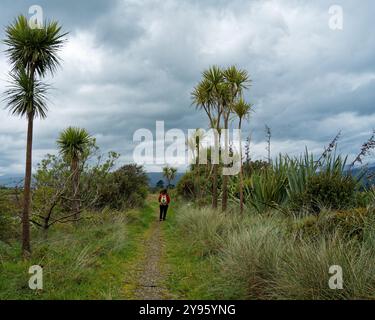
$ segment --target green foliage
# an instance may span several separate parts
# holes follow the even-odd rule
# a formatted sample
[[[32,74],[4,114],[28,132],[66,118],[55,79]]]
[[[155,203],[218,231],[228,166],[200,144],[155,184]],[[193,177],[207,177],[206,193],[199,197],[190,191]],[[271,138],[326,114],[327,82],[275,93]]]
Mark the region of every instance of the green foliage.
[[[33,220],[36,225],[41,224],[44,228],[47,218],[51,224],[54,220],[67,216],[71,213],[73,192],[71,186],[71,179],[72,175],[69,161],[64,157],[53,155],[47,155],[38,165],[34,178],[33,203]],[[97,197],[101,190],[106,187],[107,179],[119,155],[113,152],[109,152],[106,158],[102,155],[97,155],[93,162],[94,155],[99,151],[96,146],[90,149],[90,153],[86,152],[85,156],[86,161],[81,163],[80,176],[81,174],[80,189],[82,195],[80,200],[84,209],[93,209],[97,208]]]
[[[304,239],[308,238],[312,239],[322,237],[322,234],[328,238],[338,233],[344,239],[350,240],[352,239],[363,240],[365,231],[368,228],[368,224],[375,222],[375,212],[374,208],[354,208],[354,209],[338,211],[322,210],[319,215],[309,215],[295,220],[291,225],[291,232],[300,238]]]
[[[47,117],[46,94],[49,86],[39,80],[31,79],[23,68],[10,75],[11,77],[11,84],[5,94],[6,95],[7,107],[13,115],[18,115],[22,117],[31,115],[34,117],[39,117],[43,119]]]
[[[258,212],[266,211],[276,205],[280,205],[284,204],[287,200],[287,179],[286,172],[284,171],[272,168],[268,168],[259,172],[254,172],[248,181],[249,183],[244,185],[245,197],[245,203],[251,204]]]
[[[172,167],[167,166],[163,168],[163,176],[166,178],[167,182],[167,188],[171,187],[171,182],[175,179],[177,171],[177,169]]]
[[[106,181],[106,184],[100,192],[97,206],[100,207],[108,206],[114,209],[132,208],[143,205],[147,196],[148,190],[148,178],[142,166],[139,166],[134,164],[130,164],[122,167],[109,175]]]
[[[15,69],[20,69],[31,70],[33,67],[39,76],[45,76],[47,72],[54,73],[58,66],[60,61],[57,53],[61,48],[65,41],[64,38],[66,34],[61,32],[61,27],[57,22],[53,21],[44,23],[42,28],[31,28],[29,24],[28,19],[24,16],[20,15],[14,22],[5,29],[6,38],[3,42],[9,47],[5,51],[10,61]]]
[[[179,181],[177,185],[177,194],[181,196],[185,199],[192,199],[196,198],[197,194],[195,178],[194,172],[190,171],[191,172],[188,172],[184,175],[182,177]]]
[[[8,241],[17,237],[19,232],[20,220],[17,215],[18,211],[19,211],[17,207],[14,193],[14,190],[10,189],[0,189],[0,241]]]
[[[100,210],[106,207],[117,209],[133,208],[144,205],[148,187],[148,180],[143,168],[135,165],[128,165],[114,172],[113,171],[115,163],[119,156],[116,152],[109,152],[106,156],[101,154],[98,147],[93,143],[89,148],[85,150],[84,156],[80,166],[80,201],[82,210]],[[70,168],[70,164],[66,157],[51,155],[47,155],[38,166],[37,171],[34,177],[33,204],[33,211],[32,222],[38,226],[47,229],[56,223],[71,222],[72,209],[74,200],[70,182],[72,175]]]
[[[254,208],[259,212],[264,212],[277,208],[284,211],[288,208],[298,212],[302,208],[317,213],[322,205],[335,209],[346,208],[357,204],[370,203],[374,198],[369,192],[363,193],[362,198],[357,194],[363,174],[356,176],[352,175],[346,171],[346,158],[338,156],[331,151],[327,151],[317,160],[306,150],[302,156],[293,158],[281,155],[272,164],[262,161],[248,161],[243,164],[244,180],[244,201],[247,208]],[[192,166],[190,171],[182,178],[178,186],[178,194],[188,199],[198,199],[198,184],[203,194],[211,194],[212,186],[210,176],[211,166],[208,164],[197,169],[196,165]],[[235,204],[239,203],[239,178],[233,175],[230,179],[228,186],[229,199]],[[218,188],[222,187],[219,179]]]
[[[296,211],[300,211],[303,207],[314,212],[319,212],[320,206],[326,206],[334,209],[345,208],[355,204],[356,202],[356,195],[361,177],[354,177],[345,171],[346,159],[336,155],[329,153],[317,161],[315,161],[313,156],[306,150],[305,154],[301,157],[297,158],[291,158],[287,156],[280,156],[272,166],[260,163],[256,166],[244,165],[251,175],[245,181],[245,202],[253,207],[259,212],[270,210],[268,209],[282,206],[291,208]],[[235,191],[234,197],[238,197],[237,189],[231,189]]]
[[[367,190],[361,191],[357,191],[355,194],[355,203],[356,207],[364,207],[373,206],[375,203],[375,188],[373,187],[371,187]]]
[[[172,275],[170,281],[170,290],[185,289],[177,292],[184,299],[204,297],[212,299],[375,299],[375,275],[372,270],[375,262],[375,229],[373,209],[360,209],[353,211],[325,211],[319,216],[306,216],[298,215],[293,219],[276,211],[263,214],[240,215],[232,214],[226,215],[207,209],[197,209],[191,206],[185,206],[178,210],[178,215],[172,223],[177,230],[176,235],[184,240],[178,242],[169,255],[173,270],[180,275],[179,279]],[[331,265],[339,265],[344,269],[344,290],[331,290],[328,285],[329,269]],[[183,271],[185,264],[189,265],[189,270]],[[195,288],[186,284],[196,283]],[[200,270],[204,270],[203,277]]]
[[[319,163],[315,161],[313,155],[309,154],[308,150],[306,149],[304,156],[299,158],[294,159],[290,159],[289,157],[283,158],[285,159],[280,158],[279,162],[283,162],[283,166],[287,172],[288,184],[287,190],[289,201],[293,201],[294,198],[299,196],[305,191],[308,179],[316,174],[319,167]]]
[[[135,256],[139,253],[140,238],[147,229],[153,219],[154,209],[148,206],[141,210],[131,210],[124,212],[105,210],[101,212],[92,212],[88,214],[90,218],[75,226],[68,224],[59,225],[50,231],[47,240],[41,232],[33,231],[33,250],[30,260],[23,260],[19,258],[20,252],[20,245],[14,241],[7,243],[0,242],[0,300],[11,299],[63,299],[124,299],[125,294],[124,289],[124,282],[129,275],[133,276],[132,271],[127,264]],[[44,273],[44,287],[42,291],[31,291],[28,286],[29,277],[28,270],[31,265],[42,265]]]
[[[292,206],[297,209],[303,207],[308,207],[314,212],[319,213],[321,207],[326,207],[334,209],[341,209],[351,207],[355,202],[355,198],[354,196],[357,185],[357,183],[353,177],[346,175],[331,174],[326,172],[322,172],[310,177],[307,181],[305,190],[293,199]]]
[[[253,172],[258,172],[262,170],[266,169],[270,167],[270,165],[268,162],[260,160],[255,160],[257,161],[247,161],[244,163],[243,164],[243,168],[244,176],[246,177],[250,177]]]
[[[68,161],[72,161],[73,159],[82,160],[89,155],[90,151],[90,147],[92,147],[95,142],[88,132],[82,128],[69,127],[63,131],[60,135],[57,141],[57,144],[59,148],[60,152]]]

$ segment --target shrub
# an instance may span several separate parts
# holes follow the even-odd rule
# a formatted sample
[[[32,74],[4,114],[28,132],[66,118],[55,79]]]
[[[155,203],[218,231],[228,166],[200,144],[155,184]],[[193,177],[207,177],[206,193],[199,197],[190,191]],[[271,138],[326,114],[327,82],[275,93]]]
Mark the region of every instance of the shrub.
[[[291,206],[298,210],[300,207],[308,207],[315,213],[319,213],[322,207],[327,207],[335,210],[348,208],[355,204],[355,194],[357,183],[354,178],[349,175],[332,174],[324,172],[311,176],[307,181],[306,189],[300,194],[295,195],[291,200]]]
[[[355,238],[360,241],[363,239],[365,231],[369,222],[375,220],[375,211],[371,208],[354,208],[354,209],[338,211],[323,210],[318,216],[312,216],[312,215],[297,219],[292,223],[292,233],[296,235],[297,237],[307,239],[320,238],[323,236],[327,238],[337,233],[342,237],[349,240]]]
[[[111,208],[120,210],[126,208],[133,208],[139,206],[143,206],[148,193],[148,177],[142,166],[140,166],[133,164],[126,165],[109,175],[107,182],[103,187],[99,196],[98,207],[103,207],[108,206]]]
[[[177,185],[177,194],[185,199],[194,199],[196,196],[196,191],[194,177],[194,172],[188,172],[182,176]]]

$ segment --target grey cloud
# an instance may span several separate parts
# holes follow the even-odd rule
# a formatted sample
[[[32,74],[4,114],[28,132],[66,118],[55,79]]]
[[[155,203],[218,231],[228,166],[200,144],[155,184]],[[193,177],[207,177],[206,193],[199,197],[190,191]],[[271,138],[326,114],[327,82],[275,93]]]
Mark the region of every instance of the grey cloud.
[[[227,65],[235,64],[248,70],[254,83],[245,97],[256,106],[244,134],[252,133],[254,157],[264,157],[264,127],[266,123],[273,129],[275,152],[301,153],[306,143],[316,153],[342,128],[343,134],[340,150],[351,155],[355,154],[375,125],[373,106],[375,78],[375,39],[371,33],[375,4],[369,0],[359,3],[348,0],[335,1],[344,7],[345,28],[341,33],[328,29],[328,2],[321,0],[312,2],[299,0],[265,1],[196,1],[159,0],[155,1],[97,1],[39,1],[48,16],[59,20],[70,33],[68,43],[62,54],[64,60],[60,71],[52,81],[56,89],[51,92],[50,112],[47,120],[36,122],[34,164],[42,157],[43,152],[53,150],[58,132],[69,125],[85,126],[96,137],[104,150],[120,151],[125,161],[131,161],[133,131],[142,128],[154,129],[156,120],[166,120],[166,129],[175,128],[187,129],[208,126],[204,113],[195,111],[191,104],[190,93],[194,85],[199,81],[202,70],[212,64]],[[26,121],[12,118],[10,127],[8,113],[0,110],[0,141],[8,141],[0,147],[0,169],[15,171],[14,162],[22,169]],[[3,24],[9,23],[20,12],[26,13],[31,1],[6,1],[0,14]],[[4,56],[0,56],[0,73],[3,80],[7,70]],[[2,80],[0,89],[5,88]]]

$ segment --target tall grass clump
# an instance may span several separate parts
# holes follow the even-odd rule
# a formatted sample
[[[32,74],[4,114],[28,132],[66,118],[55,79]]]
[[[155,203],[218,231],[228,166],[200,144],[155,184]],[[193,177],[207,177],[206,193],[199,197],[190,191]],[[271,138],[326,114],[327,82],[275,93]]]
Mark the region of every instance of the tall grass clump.
[[[356,241],[347,241],[336,234],[327,240],[322,238],[317,241],[313,241],[291,242],[286,244],[285,255],[278,271],[278,274],[274,288],[272,298],[283,299],[325,299],[329,300],[338,299],[374,299],[375,279],[375,275],[372,269],[375,262],[375,251],[364,246]],[[328,282],[332,274],[328,274],[330,266],[340,266],[343,271],[343,290],[334,290],[330,288]]]
[[[266,218],[259,216],[253,216],[253,218],[244,223],[238,231],[229,235],[219,254],[220,265],[222,274],[226,280],[225,284],[235,288],[233,291],[237,292],[236,299],[265,299],[271,295],[277,278],[280,261],[284,255],[285,247],[286,228],[282,221],[277,218],[270,217]]]
[[[215,282],[204,283],[204,279],[200,278],[202,288],[211,292],[216,298],[237,299],[375,299],[375,274],[372,269],[375,264],[375,217],[373,208],[342,211],[323,210],[321,215],[285,215],[276,210],[270,211],[266,214],[258,214],[254,209],[245,215],[224,214],[208,209],[199,209],[191,207],[183,207],[179,210],[175,228],[183,231],[184,243],[192,245],[203,253],[201,262],[212,265],[206,269],[214,275],[207,274],[207,279],[215,278]],[[330,266],[339,265],[343,271],[343,290],[334,290],[329,287]],[[195,273],[199,274],[199,270],[191,270],[188,276]]]
[[[222,212],[217,212],[217,211],[207,207],[199,209],[194,208],[192,205],[186,205],[178,208],[178,215],[176,216],[178,232],[183,236],[188,238],[193,243],[192,248],[197,251],[200,255],[204,256],[218,251],[222,247],[224,239],[228,236],[228,233],[239,228],[240,221],[237,213],[231,216]]]

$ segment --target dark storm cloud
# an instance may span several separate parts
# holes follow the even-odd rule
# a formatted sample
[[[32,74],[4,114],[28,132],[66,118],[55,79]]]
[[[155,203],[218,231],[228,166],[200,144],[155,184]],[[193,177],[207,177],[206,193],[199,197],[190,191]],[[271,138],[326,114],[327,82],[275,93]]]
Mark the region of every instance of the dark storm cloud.
[[[207,126],[207,118],[191,106],[190,92],[199,79],[203,69],[214,64],[225,66],[235,64],[249,71],[254,84],[245,96],[256,108],[244,133],[252,135],[254,158],[261,158],[265,154],[264,125],[269,124],[273,133],[273,153],[284,152],[299,154],[306,145],[314,152],[319,152],[339,130],[344,130],[340,150],[351,155],[357,152],[361,143],[366,140],[375,124],[374,100],[375,96],[375,39],[372,35],[374,3],[369,0],[359,2],[348,0],[335,2],[344,8],[344,31],[329,30],[328,24],[330,3],[326,1],[277,0],[193,1],[184,0],[52,1],[37,1],[44,10],[45,17],[59,20],[70,34],[68,42],[62,53],[63,67],[51,81],[55,88],[51,93],[51,103],[47,121],[37,121],[35,128],[35,164],[46,153],[55,151],[55,140],[60,130],[69,125],[84,126],[96,137],[103,150],[115,150],[123,155],[122,161],[131,161],[133,132],[142,127],[155,131],[155,120],[165,120],[166,129],[175,128],[187,129]],[[6,111],[0,111],[0,174],[22,171],[24,161],[25,121],[9,116]],[[35,1],[6,1],[2,2],[0,17],[3,26],[12,21],[18,13],[27,14],[28,9]],[[3,54],[0,58],[0,77],[3,81],[9,67]],[[0,91],[4,90],[5,82],[0,81]]]

